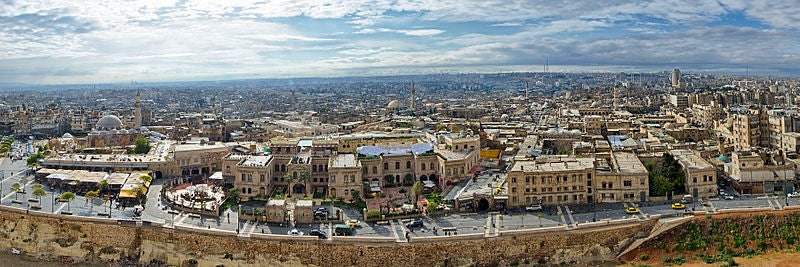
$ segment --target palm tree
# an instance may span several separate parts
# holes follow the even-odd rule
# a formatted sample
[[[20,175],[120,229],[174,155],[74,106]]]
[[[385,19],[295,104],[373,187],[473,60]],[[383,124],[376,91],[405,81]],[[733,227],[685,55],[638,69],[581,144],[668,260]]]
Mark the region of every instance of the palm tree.
[[[291,198],[291,186],[294,181],[294,177],[291,173],[287,172],[284,176],[284,181],[288,182],[287,183],[287,199],[290,198]]]
[[[88,191],[85,195],[85,196],[88,200],[90,203],[90,212],[92,212],[93,208],[93,200],[98,197],[99,193],[96,191]]]
[[[14,193],[15,199],[16,200],[17,200],[17,196],[21,188],[20,183],[15,183],[11,185],[10,191]]]
[[[66,200],[68,205],[68,211],[71,211],[70,206],[70,202],[77,196],[72,192],[67,191],[69,192],[64,192],[59,198],[63,200]]]
[[[31,188],[35,190],[36,189],[42,188],[42,185],[39,183],[35,183],[31,185]]]
[[[309,173],[305,170],[301,170],[300,172],[299,181],[304,183],[304,197],[307,196],[308,189],[307,188],[307,183],[311,181],[311,178]]]
[[[412,191],[415,197],[415,199],[414,206],[416,207],[420,195],[422,195],[423,187],[422,183],[420,181],[416,181],[412,186]]]

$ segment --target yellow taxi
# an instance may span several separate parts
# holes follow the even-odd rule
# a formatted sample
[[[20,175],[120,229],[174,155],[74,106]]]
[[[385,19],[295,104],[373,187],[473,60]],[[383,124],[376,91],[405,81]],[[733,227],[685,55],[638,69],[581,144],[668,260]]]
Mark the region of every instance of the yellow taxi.
[[[683,209],[685,208],[684,204],[678,202],[671,204],[672,209]]]
[[[629,214],[638,214],[640,211],[639,212],[638,208],[634,207],[628,207],[630,208],[626,208],[626,213]]]

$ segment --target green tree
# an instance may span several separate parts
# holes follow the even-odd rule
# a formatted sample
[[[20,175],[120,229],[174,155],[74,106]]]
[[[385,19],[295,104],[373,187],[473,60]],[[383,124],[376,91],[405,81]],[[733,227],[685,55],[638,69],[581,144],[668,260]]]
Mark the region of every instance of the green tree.
[[[40,160],[45,158],[44,154],[40,153],[42,152],[37,152],[29,157],[26,161],[28,166],[32,168],[38,165],[39,161]]]
[[[10,192],[14,193],[15,199],[16,201],[18,193],[21,189],[21,185],[18,183],[14,183],[9,190],[10,190]]]
[[[90,211],[91,213],[93,209],[94,199],[96,199],[99,195],[98,191],[88,191],[85,195],[85,197],[88,201],[90,204]]]
[[[670,180],[663,176],[659,174],[654,174],[656,175],[651,175],[650,184],[649,183],[650,191],[650,196],[666,196],[669,192],[673,190],[673,185]]]
[[[414,206],[416,207],[419,200],[419,196],[422,195],[423,187],[422,183],[420,181],[416,181],[412,186],[412,191],[415,197],[415,199]]]
[[[541,213],[537,213],[537,215],[536,215],[539,221],[540,227],[542,227],[543,226],[542,221],[542,215]]]
[[[97,186],[101,193],[101,195],[105,193],[109,188],[110,186],[107,180],[100,180],[102,181],[98,182]]]
[[[292,184],[295,180],[294,176],[290,173],[288,172],[282,177],[285,179],[283,180],[287,182],[287,198],[291,198],[291,188]]]
[[[304,196],[307,196],[308,194],[308,184],[311,180],[311,177],[308,171],[304,170],[302,170],[300,171],[299,180],[301,182],[303,182],[304,186]]]
[[[37,199],[41,200],[41,197],[45,196],[47,193],[44,189],[40,188],[36,188],[32,193],[33,195],[37,197]]]
[[[67,202],[68,210],[69,211],[71,211],[70,206],[70,202],[77,196],[72,192],[68,192],[65,192],[60,195],[59,199],[65,200]]]
[[[136,199],[140,206],[142,203],[143,202],[146,190],[143,186],[138,186],[134,188],[135,196],[136,194]]]
[[[361,201],[360,192],[359,192],[355,190],[351,191],[351,203],[357,203]]]
[[[228,198],[232,200],[234,204],[238,204],[240,200],[240,196],[239,189],[237,188],[230,188],[227,193]]]
[[[135,139],[134,144],[134,152],[137,154],[145,154],[149,152],[151,148],[151,146],[148,140],[142,136],[140,136]]]

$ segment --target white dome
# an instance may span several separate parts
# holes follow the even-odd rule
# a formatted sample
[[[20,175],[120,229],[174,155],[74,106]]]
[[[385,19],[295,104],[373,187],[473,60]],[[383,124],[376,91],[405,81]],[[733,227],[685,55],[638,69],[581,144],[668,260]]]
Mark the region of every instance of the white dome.
[[[389,102],[386,108],[389,109],[398,109],[402,107],[402,105],[400,101],[396,100],[393,100]]]
[[[122,128],[122,122],[117,116],[111,115],[107,115],[98,120],[96,127],[101,130],[105,130],[120,129]]]

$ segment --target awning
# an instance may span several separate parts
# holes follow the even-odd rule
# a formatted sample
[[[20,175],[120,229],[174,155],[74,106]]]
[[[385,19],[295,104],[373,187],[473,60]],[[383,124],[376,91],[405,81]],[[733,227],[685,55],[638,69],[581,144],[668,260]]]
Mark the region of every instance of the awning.
[[[224,179],[222,173],[223,172],[215,172],[208,178],[211,180],[222,180]]]

